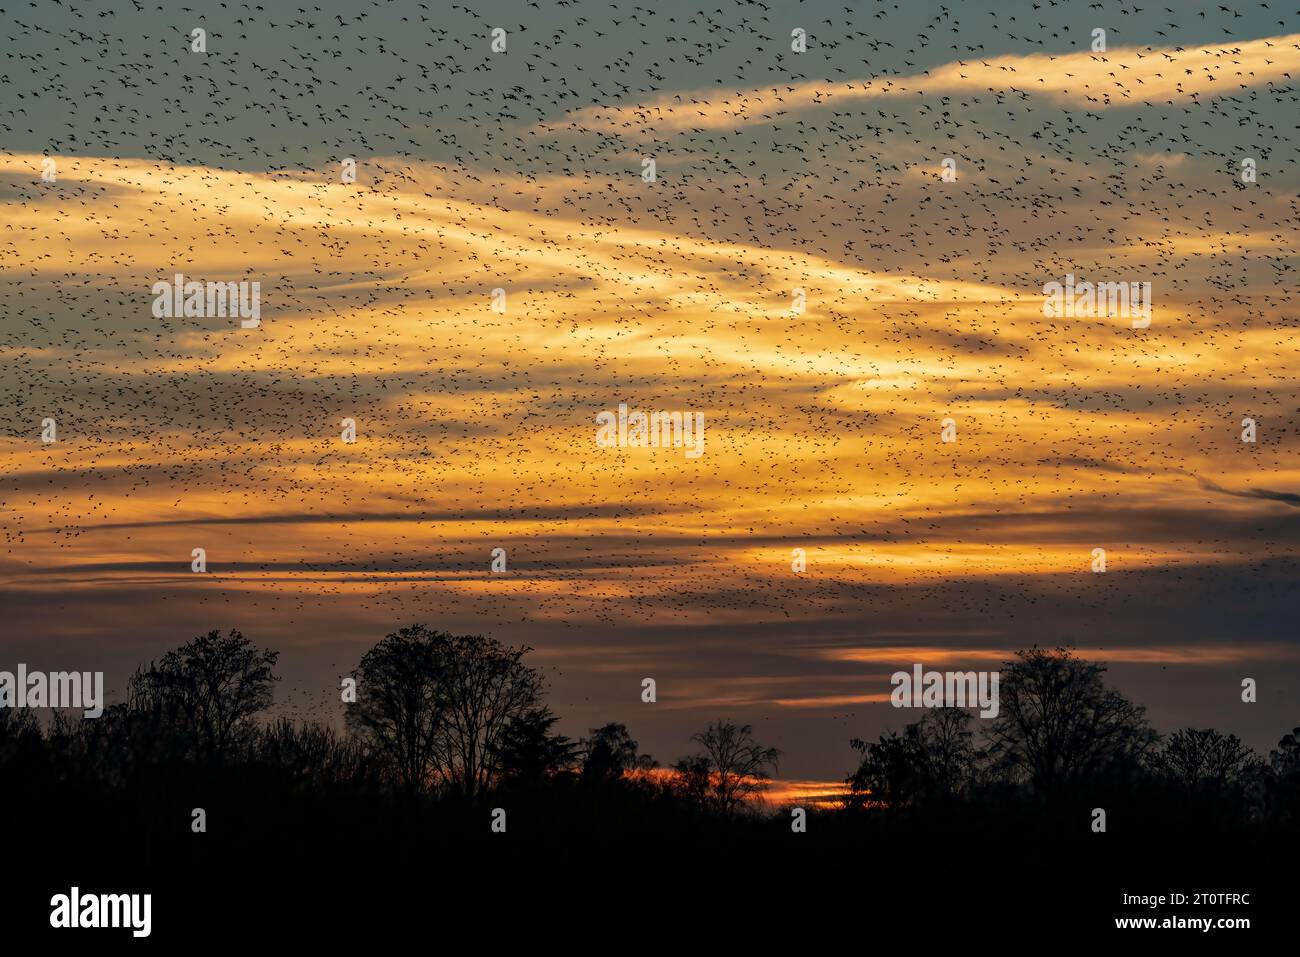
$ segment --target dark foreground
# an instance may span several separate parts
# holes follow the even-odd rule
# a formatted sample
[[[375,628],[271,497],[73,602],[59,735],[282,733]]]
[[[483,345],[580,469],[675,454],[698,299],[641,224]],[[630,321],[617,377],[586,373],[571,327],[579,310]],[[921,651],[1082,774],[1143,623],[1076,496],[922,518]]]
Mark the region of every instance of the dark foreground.
[[[409,940],[431,949],[568,943],[594,948],[640,939],[652,946],[774,946],[778,930],[815,946],[842,943],[863,949],[925,945],[977,947],[998,939],[1043,945],[1103,937],[1221,948],[1291,936],[1295,926],[1295,836],[1222,830],[1144,833],[1113,824],[1105,834],[1065,834],[1058,822],[989,817],[987,830],[971,830],[964,821],[922,826],[895,820],[813,814],[806,834],[793,834],[781,818],[728,825],[695,820],[673,833],[611,822],[599,831],[568,818],[550,822],[519,804],[505,834],[490,833],[489,810],[397,809],[350,819],[339,809],[319,814],[270,804],[212,810],[208,834],[189,834],[185,821],[147,820],[148,810],[96,807],[32,814],[23,824],[8,814],[8,876],[3,882],[6,939],[12,944],[38,934],[78,946],[136,947],[249,942],[339,944]],[[51,897],[75,886],[83,893],[151,893],[151,936],[134,940],[129,929],[50,929]],[[1116,918],[1249,918],[1251,928],[1116,928]],[[1164,906],[1124,905],[1124,894],[1166,897]],[[1220,903],[1224,895],[1248,895],[1248,903]]]

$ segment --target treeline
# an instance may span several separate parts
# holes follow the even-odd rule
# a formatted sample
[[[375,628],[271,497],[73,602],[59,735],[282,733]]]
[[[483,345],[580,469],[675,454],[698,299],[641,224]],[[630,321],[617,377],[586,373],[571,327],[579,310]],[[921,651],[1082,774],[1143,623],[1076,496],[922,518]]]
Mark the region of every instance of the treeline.
[[[263,719],[274,698],[278,653],[259,648],[236,631],[201,636],[132,674],[125,699],[94,720],[57,714],[44,724],[30,711],[0,708],[0,765],[6,814],[68,813],[70,798],[104,827],[133,828],[153,836],[155,849],[173,848],[197,827],[197,809],[214,833],[309,835],[325,829],[354,834],[386,828],[416,841],[489,833],[487,809],[505,809],[511,834],[580,829],[597,836],[643,831],[791,830],[791,811],[760,800],[778,766],[779,752],[757,741],[751,727],[719,719],[692,736],[692,751],[665,766],[642,752],[626,725],[609,723],[575,740],[557,732],[540,674],[525,662],[528,650],[483,637],[450,635],[417,625],[392,633],[367,652],[340,690],[345,726]],[[1149,724],[1143,709],[1104,683],[1105,668],[1062,650],[1032,648],[1001,667],[1000,713],[988,721],[960,709],[928,709],[920,719],[874,741],[852,740],[860,762],[847,775],[842,795],[806,808],[821,830],[839,835],[989,827],[1087,833],[1103,809],[1108,827],[1294,831],[1300,826],[1300,727],[1285,735],[1267,756],[1256,754],[1232,734],[1187,728],[1162,738]]]
[[[1300,823],[1300,726],[1285,734],[1267,756],[1258,755],[1235,735],[1208,729],[1185,728],[1163,737],[1149,725],[1144,709],[1104,683],[1105,665],[1082,660],[1067,650],[1034,648],[1018,652],[1000,671],[1001,697],[998,717],[985,722],[964,709],[934,709],[899,732],[887,732],[874,741],[852,740],[861,762],[848,779],[847,809],[877,807],[894,816],[942,816],[957,809],[977,809],[995,804],[1033,811],[1088,807],[1089,811],[1138,812],[1145,826],[1191,821],[1199,828],[1244,828],[1264,824],[1295,829]]]
[[[32,710],[0,708],[0,775],[10,786],[0,790],[0,810],[16,819],[78,817],[95,838],[133,831],[149,835],[146,846],[165,857],[179,847],[187,854],[200,846],[188,838],[201,819],[211,844],[256,846],[273,829],[278,840],[308,844],[324,833],[352,835],[369,842],[379,830],[406,841],[452,841],[489,834],[485,807],[506,808],[509,832],[527,835],[585,825],[603,833],[650,829],[673,832],[736,817],[774,772],[779,752],[756,742],[750,726],[717,720],[691,738],[695,749],[667,768],[642,751],[624,724],[608,723],[575,740],[556,732],[557,716],[545,705],[543,677],[524,661],[528,651],[486,637],[451,635],[416,625],[392,633],[364,654],[339,691],[344,726],[265,718],[274,700],[278,652],[259,648],[236,630],[203,634],[130,675],[124,702],[109,706],[94,720],[57,712],[43,723]]]

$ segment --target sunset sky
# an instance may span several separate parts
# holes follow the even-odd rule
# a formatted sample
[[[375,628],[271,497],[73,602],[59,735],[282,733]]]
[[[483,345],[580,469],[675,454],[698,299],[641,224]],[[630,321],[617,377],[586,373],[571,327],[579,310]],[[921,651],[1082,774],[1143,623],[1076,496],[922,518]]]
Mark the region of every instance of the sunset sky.
[[[1279,5],[1144,7],[987,2],[968,4],[748,4],[702,13],[697,5],[435,4],[218,5],[200,15],[171,2],[126,12],[105,1],[39,13],[12,3],[0,26],[0,204],[0,613],[0,667],[100,669],[116,702],[133,667],[213,627],[281,650],[278,714],[338,720],[338,680],[383,635],[414,622],[531,645],[566,734],[618,720],[661,762],[692,751],[688,735],[719,716],[743,720],[783,752],[782,779],[835,781],[854,763],[848,742],[916,719],[888,705],[889,674],[912,667],[994,669],[1018,647],[1067,644],[1100,661],[1161,730],[1215,726],[1264,751],[1299,721],[1300,364],[1298,360],[1300,16]],[[261,282],[261,326],[215,317],[154,318],[152,286],[179,273],[201,280]],[[1066,275],[1153,284],[1150,329],[1118,316],[1045,318],[1042,287]],[[705,451],[597,447],[595,416],[618,407],[704,413]],[[1259,703],[1240,702],[1241,678],[1259,680]],[[188,52],[194,26],[208,29],[208,53]],[[1108,29],[1108,53],[1090,52],[1092,28]],[[508,29],[508,52],[489,50],[493,26]],[[808,29],[808,52],[790,52],[793,27]],[[659,702],[641,703],[642,678],[656,678]],[[208,574],[189,571],[193,548],[207,550]],[[1257,160],[1258,182],[1240,182],[1241,158]],[[508,572],[490,574],[492,549],[506,549]],[[1258,442],[1241,442],[1243,417],[1257,420]],[[40,442],[44,418],[57,420],[58,442]],[[357,159],[356,183],[340,181],[343,158]],[[342,418],[356,420],[356,444],[340,440]],[[1106,549],[1107,573],[1092,573],[1092,549]],[[793,548],[807,550],[807,572],[791,571]]]

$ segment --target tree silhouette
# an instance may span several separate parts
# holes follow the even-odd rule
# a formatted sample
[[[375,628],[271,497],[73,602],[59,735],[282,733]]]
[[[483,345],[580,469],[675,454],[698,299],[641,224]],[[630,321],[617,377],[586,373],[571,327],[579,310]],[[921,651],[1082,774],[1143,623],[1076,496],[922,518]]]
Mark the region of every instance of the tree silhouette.
[[[390,635],[363,657],[356,673],[358,700],[347,712],[347,723],[387,760],[408,792],[418,792],[434,777],[465,798],[475,799],[488,788],[511,722],[521,721],[541,706],[542,683],[539,674],[521,662],[528,649],[507,647],[496,640],[479,636],[453,636],[417,624]]]
[[[861,739],[851,739],[850,746],[862,755],[859,765],[846,779],[847,790],[846,806],[854,809],[878,803],[894,810],[909,805],[918,791],[916,780],[916,757],[907,738],[891,730],[886,730],[875,742],[869,743]]]
[[[129,680],[128,693],[130,708],[157,716],[179,728],[199,757],[222,760],[254,730],[250,719],[271,704],[276,676],[272,673],[280,652],[260,650],[233,628],[224,639],[216,629],[164,655],[160,662],[136,671]]]
[[[314,723],[298,724],[283,718],[260,730],[256,743],[256,762],[277,770],[290,789],[310,790],[338,784],[368,784],[374,781],[366,756],[357,741],[343,738],[331,727]]]
[[[775,748],[761,746],[754,738],[751,725],[739,726],[729,721],[719,720],[692,736],[692,740],[703,748],[703,753],[683,759],[677,764],[698,775],[701,769],[707,769],[709,784],[706,794],[708,806],[728,817],[745,804],[748,798],[765,790],[770,776],[768,768],[774,769],[781,753]]]
[[[1281,738],[1276,749],[1270,752],[1268,765],[1271,772],[1269,792],[1272,810],[1279,820],[1293,824],[1300,824],[1300,727],[1296,727]]]
[[[101,718],[0,707],[0,776],[11,784],[0,795],[0,813],[43,816],[33,841],[86,814],[105,838],[108,857],[141,845],[158,862],[223,861],[232,873],[245,873],[247,857],[265,847],[319,848],[319,833],[333,833],[341,846],[393,847],[427,856],[454,851],[458,841],[488,840],[486,807],[510,807],[512,832],[602,843],[623,838],[653,842],[683,832],[703,842],[788,832],[788,816],[741,813],[774,774],[778,752],[755,741],[752,727],[718,720],[691,738],[697,747],[664,775],[628,774],[654,764],[621,723],[596,726],[578,745],[556,730],[559,719],[541,700],[541,680],[522,660],[526,652],[479,637],[454,637],[417,625],[388,635],[360,658],[358,701],[345,709],[348,737],[324,724],[262,719],[274,683],[275,654],[255,648],[238,633],[205,635],[135,673],[126,703],[107,706]],[[1087,836],[1083,808],[1116,807],[1130,827],[1179,839],[1194,825],[1216,840],[1282,842],[1300,827],[1300,727],[1283,737],[1264,765],[1233,735],[1203,728],[1177,731],[1159,748],[1139,709],[1102,685],[1102,670],[1061,651],[1029,650],[1007,666],[1000,681],[1002,721],[982,722],[968,709],[926,709],[919,719],[870,743],[851,742],[862,759],[848,779],[848,807],[872,810],[835,816],[813,804],[808,815],[826,815],[814,838],[857,853],[885,842],[999,832],[1006,840],[1044,843],[1066,827]],[[216,810],[222,840],[192,840],[186,816],[194,805]],[[991,726],[986,750],[976,728]]]
[[[964,709],[941,708],[928,711],[918,721],[906,726],[902,734],[887,732],[875,743],[869,744],[860,739],[851,740],[851,746],[862,754],[861,764],[847,779],[848,792],[847,803],[850,807],[860,807],[870,802],[881,802],[892,808],[901,808],[925,801],[948,801],[965,791],[973,779],[979,756],[970,727],[973,715]]]
[[[598,728],[592,729],[589,737],[582,739],[580,743],[582,754],[582,777],[584,781],[598,783],[609,783],[620,780],[628,771],[649,769],[655,765],[654,759],[649,755],[639,753],[638,743],[632,738],[626,726],[621,723],[610,723]]]
[[[0,707],[0,768],[9,766],[11,762],[16,763],[20,756],[39,755],[43,744],[40,724],[33,711]]]
[[[504,779],[530,785],[538,784],[555,774],[570,769],[575,762],[577,746],[566,736],[553,733],[553,728],[559,719],[544,705],[511,719],[507,725],[495,752],[495,769]]]
[[[141,699],[136,697],[134,703],[107,706],[100,718],[92,720],[56,715],[50,729],[50,738],[59,744],[62,756],[73,762],[103,783],[114,788],[130,787],[154,769],[167,765],[175,765],[199,754],[192,735],[172,719],[162,706],[145,708]]]
[[[435,730],[439,759],[450,784],[469,800],[479,797],[490,785],[494,754],[498,752],[508,726],[540,706],[543,684],[539,674],[522,662],[523,657],[530,649],[526,647],[508,647],[493,639],[479,636],[438,636],[437,683],[443,706]]]
[[[1104,666],[1081,660],[1065,649],[1049,651],[1036,647],[1016,653],[1016,661],[1004,663],[1000,675],[1000,712],[990,732],[991,750],[1001,769],[1014,780],[1025,779],[1038,794],[1052,795],[1082,780],[1113,770],[1133,767],[1159,738],[1145,720],[1145,709],[1103,685]]]
[[[695,808],[709,808],[712,785],[712,762],[708,756],[701,754],[694,754],[679,759],[673,766],[674,772],[671,783],[671,792],[673,796]]]
[[[422,625],[413,625],[388,635],[363,656],[354,674],[357,684],[357,701],[346,709],[345,723],[373,752],[409,795],[418,792],[427,782],[435,766],[437,751],[437,730],[442,719],[443,701],[440,686],[439,662],[443,636]]]
[[[1245,746],[1236,735],[1221,733],[1212,729],[1198,730],[1189,728],[1177,731],[1171,735],[1163,748],[1154,754],[1151,762],[1154,769],[1168,780],[1187,791],[1202,792],[1222,792],[1242,783],[1256,765],[1257,759],[1253,751]]]

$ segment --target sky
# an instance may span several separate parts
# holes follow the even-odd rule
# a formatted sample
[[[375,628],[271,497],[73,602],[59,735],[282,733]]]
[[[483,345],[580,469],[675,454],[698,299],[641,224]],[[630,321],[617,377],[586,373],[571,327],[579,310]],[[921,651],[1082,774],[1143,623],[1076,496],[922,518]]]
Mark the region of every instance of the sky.
[[[383,635],[415,622],[531,646],[566,734],[619,720],[665,764],[692,750],[689,735],[720,716],[753,724],[760,741],[781,748],[783,780],[835,781],[854,765],[848,744],[917,718],[887,702],[895,670],[995,669],[1019,647],[1068,645],[1100,662],[1161,730],[1215,726],[1264,752],[1300,720],[1296,580],[1300,517],[1296,157],[1300,14],[1282,4],[782,3],[275,4],[0,3],[0,667],[100,670],[117,701],[133,668],[214,627],[281,651],[277,714],[338,720],[338,681]],[[153,285],[178,273],[200,281],[260,282],[260,326],[220,316],[155,316]],[[596,416],[619,408],[703,414],[705,449],[601,447]],[[1045,315],[1044,285],[1067,277],[1152,284],[1149,327],[1118,314]],[[1258,702],[1241,702],[1242,678],[1258,680]],[[207,572],[191,572],[192,549],[206,550]],[[657,702],[641,701],[643,678],[656,679]]]

